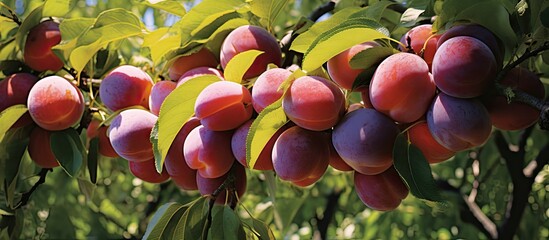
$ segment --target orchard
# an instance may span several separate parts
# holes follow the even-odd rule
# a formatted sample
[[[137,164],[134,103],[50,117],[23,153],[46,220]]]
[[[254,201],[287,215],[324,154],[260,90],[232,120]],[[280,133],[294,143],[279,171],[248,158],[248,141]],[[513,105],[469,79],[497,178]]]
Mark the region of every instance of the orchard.
[[[549,239],[549,98],[549,0],[416,0],[409,1],[369,0],[332,0],[290,1],[286,0],[118,1],[35,1],[9,0],[0,2],[0,239],[445,239]]]

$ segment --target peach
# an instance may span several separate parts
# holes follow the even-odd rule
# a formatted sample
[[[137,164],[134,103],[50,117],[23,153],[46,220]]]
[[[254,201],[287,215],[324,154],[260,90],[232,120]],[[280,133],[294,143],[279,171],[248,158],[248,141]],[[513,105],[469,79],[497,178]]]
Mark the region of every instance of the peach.
[[[102,125],[104,126],[100,126],[101,122],[97,119],[92,119],[86,131],[87,136],[88,140],[93,138],[98,137],[98,146],[98,151],[101,155],[112,158],[115,158],[120,157],[119,156],[111,145],[110,140],[107,135],[108,126]]]
[[[442,162],[454,156],[455,152],[452,151],[439,144],[434,138],[430,131],[426,122],[421,122],[414,125],[408,130],[408,134],[411,144],[417,147],[423,154],[425,158],[430,164]]]
[[[5,109],[14,105],[21,104],[27,105],[27,99],[30,91],[39,78],[31,74],[27,73],[16,73],[6,77],[6,78],[0,81],[0,112],[4,111]],[[25,113],[23,116],[12,125],[12,128],[16,128],[28,125],[33,122],[31,117],[29,113]]]
[[[149,160],[154,158],[152,144],[150,141],[150,134],[157,120],[157,116],[145,110],[137,109],[128,109],[123,111],[113,119],[108,129],[108,136],[114,149],[118,155],[129,161],[133,161],[140,162]]]
[[[182,56],[177,58],[169,68],[169,76],[171,80],[176,81],[181,78],[181,76],[191,69],[199,67],[210,67],[215,68],[218,64],[216,57],[213,53],[206,48],[203,47],[197,52]]]
[[[408,47],[410,47],[413,52],[423,58],[428,65],[430,70],[434,56],[437,49],[437,45],[438,39],[442,36],[432,33],[432,24],[424,24],[414,27],[404,34],[400,40],[401,43]],[[407,49],[403,49],[402,46],[398,46],[401,51],[407,51]],[[411,41],[408,44],[408,38]],[[427,41],[427,44],[424,43]]]
[[[344,113],[345,109],[345,98],[343,92],[332,82],[320,77],[314,76],[304,76],[295,80],[287,91],[283,98],[282,106],[289,119],[299,126],[314,131],[322,131],[332,128],[339,120]]]
[[[221,47],[220,60],[222,68],[225,69],[230,60],[239,53],[251,50],[259,50],[264,52],[256,58],[244,75],[243,79],[248,79],[259,76],[262,73],[267,70],[267,66],[271,63],[280,66],[282,61],[282,54],[277,39],[264,29],[258,26],[247,25],[241,26],[232,31],[225,39]]]
[[[332,134],[332,140],[334,148],[342,159],[355,170],[363,174],[371,175],[380,173],[388,169],[393,164],[393,154],[392,154],[394,143],[399,132],[397,125],[391,119],[375,110],[374,109],[362,108],[349,113],[336,125]]]
[[[152,88],[150,92],[149,101],[149,108],[152,113],[158,116],[160,111],[161,106],[166,97],[175,89],[177,84],[175,82],[169,81],[160,81],[156,83],[155,83]]]
[[[532,106],[519,102],[508,103],[506,97],[502,96],[486,96],[490,98],[486,98],[483,102],[489,112],[492,123],[495,127],[504,130],[519,130],[529,127],[537,121],[540,115],[540,111]],[[539,99],[543,99],[545,95],[545,89],[541,81],[539,76],[525,68],[518,67],[510,70],[500,82],[505,87],[521,90]]]
[[[382,61],[376,70],[372,78],[369,89],[369,98],[374,108],[380,112],[385,114],[397,122],[414,122],[424,115],[428,108],[435,94],[436,88],[429,73],[429,68],[424,60],[418,56],[410,53],[398,53],[388,57]]]
[[[67,80],[58,76],[50,76],[39,80],[31,89],[27,101],[29,114],[37,125],[47,130],[53,131],[66,129],[78,123],[83,115],[85,104],[81,91],[75,86]]]
[[[477,99],[466,99],[453,97],[443,93],[439,93],[433,102],[427,114],[427,123],[430,131],[436,141],[449,150],[456,152],[482,145],[487,141],[491,133],[492,126],[489,114],[485,107]]]
[[[256,112],[260,113],[263,109],[276,101],[282,97],[283,91],[278,89],[280,85],[293,73],[288,70],[280,68],[274,68],[266,71],[259,76],[255,82],[252,89],[252,103],[254,108]]]
[[[408,195],[409,191],[397,172],[394,167],[391,167],[383,172],[376,175],[366,175],[355,172],[354,177],[355,191],[365,205],[372,209],[380,211],[387,211],[396,209],[400,205],[402,200]]]
[[[44,71],[49,70],[54,71],[58,71],[63,68],[64,64],[58,56],[52,51],[52,47],[60,43],[61,39],[61,33],[59,27],[59,23],[50,20],[42,22],[30,29],[25,42],[23,57],[26,65],[37,71]]]
[[[246,172],[243,166],[239,164],[235,164],[232,170],[219,177],[215,178],[206,178],[197,173],[196,180],[198,188],[201,195],[212,195],[227,179],[231,174],[234,179],[233,185],[229,184],[226,185],[226,188],[218,193],[215,203],[218,204],[223,204],[228,203],[232,201],[236,202],[236,200],[231,200],[233,196],[228,196],[229,189],[234,189],[239,200],[244,194],[246,190],[247,184]]]
[[[28,147],[28,151],[29,155],[36,165],[43,168],[53,168],[59,166],[59,164],[54,154],[51,149],[50,141],[51,132],[46,130],[39,127],[35,127],[31,132]]]
[[[185,160],[189,167],[198,171],[198,175],[204,178],[216,178],[220,177],[229,171],[235,160],[231,148],[231,139],[233,132],[231,131],[213,131],[203,126],[199,126],[191,130],[184,143],[183,150]]]
[[[438,48],[433,61],[432,72],[435,83],[442,92],[454,97],[467,98],[471,98],[479,96],[492,84],[497,73],[497,65],[494,55],[488,46],[481,41],[475,38],[466,36],[458,36],[447,40]]]
[[[102,81],[99,90],[100,97],[104,105],[112,111],[116,111],[125,108],[138,105],[148,108],[149,104],[148,102],[151,89],[153,85],[153,82],[150,76],[142,70],[136,67],[129,65],[124,65],[116,68],[106,75]]]
[[[218,81],[220,82],[215,82],[204,88],[197,98],[195,104],[195,111],[196,117],[200,119],[202,125],[211,130],[216,131],[222,131],[235,129],[252,117],[253,110],[251,94],[248,89],[238,83],[227,81]]]
[[[177,87],[178,87],[185,82],[193,78],[200,76],[209,75],[213,75],[217,76],[221,79],[219,80],[224,80],[223,73],[219,70],[214,68],[208,67],[199,67],[187,71],[178,79],[177,83]]]
[[[156,171],[155,161],[154,159],[150,159],[145,161],[140,162],[130,161],[129,166],[130,172],[136,177],[146,182],[153,183],[161,183],[167,181],[170,177],[164,169],[161,174]]]
[[[283,180],[298,183],[309,178],[313,178],[317,179],[319,171],[325,172],[329,162],[329,143],[325,133],[321,132],[307,130],[298,126],[293,126],[284,131],[275,142],[272,153],[273,167],[278,177]]]
[[[361,44],[356,45],[342,52],[330,59],[327,63],[327,69],[329,74],[333,81],[337,83],[341,87],[348,90],[352,90],[353,85],[355,81],[359,74],[363,72],[366,69],[355,69],[351,68],[349,61],[357,54],[362,51],[369,48],[375,47],[380,45],[375,42],[366,42]]]
[[[172,180],[176,185],[185,190],[197,190],[196,181],[196,170],[190,168],[186,162],[184,155],[183,149],[185,140],[189,134],[192,130],[200,125],[200,121],[196,118],[192,117],[183,125],[169,149],[164,163],[165,168],[169,175],[171,176]]]

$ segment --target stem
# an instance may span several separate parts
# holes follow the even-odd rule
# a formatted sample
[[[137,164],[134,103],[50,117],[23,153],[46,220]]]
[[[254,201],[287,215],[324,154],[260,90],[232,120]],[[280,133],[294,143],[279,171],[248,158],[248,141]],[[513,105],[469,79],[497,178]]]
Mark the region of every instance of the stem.
[[[235,163],[231,168],[227,177],[221,185],[211,194],[209,203],[209,207],[207,215],[207,219],[204,226],[202,235],[202,239],[208,239],[208,230],[210,229],[212,221],[212,211],[216,201],[219,196],[224,190],[228,190],[227,194],[226,196],[231,198],[231,205],[232,203],[232,198],[235,198],[229,195],[234,192],[235,195],[237,191],[233,191],[230,189],[235,189],[235,178],[234,174],[235,164],[239,164],[240,163]]]
[[[28,201],[29,201],[32,194],[41,184],[45,183],[46,178],[47,174],[50,171],[54,171],[50,168],[42,168],[42,169],[39,174],[40,178],[39,179],[31,188],[28,192],[23,193],[20,201],[15,207],[14,209],[18,209],[26,205],[27,205]]]

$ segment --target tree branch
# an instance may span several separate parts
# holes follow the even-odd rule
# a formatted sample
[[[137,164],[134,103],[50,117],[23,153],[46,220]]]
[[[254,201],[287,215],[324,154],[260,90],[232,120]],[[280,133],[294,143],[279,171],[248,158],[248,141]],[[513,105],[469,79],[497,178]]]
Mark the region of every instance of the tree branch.
[[[317,228],[320,239],[328,239],[327,234],[328,228],[332,220],[338,205],[339,198],[340,198],[342,193],[340,189],[337,189],[333,191],[327,196],[326,197],[327,201],[326,206],[322,215],[323,216],[318,216],[318,215],[315,217],[317,221]]]
[[[47,174],[50,171],[54,171],[50,168],[42,168],[42,169],[39,174],[40,178],[39,179],[31,188],[28,192],[23,193],[20,201],[15,207],[14,209],[18,209],[28,204],[28,200],[29,201],[32,194],[41,184],[45,183],[46,178]]]

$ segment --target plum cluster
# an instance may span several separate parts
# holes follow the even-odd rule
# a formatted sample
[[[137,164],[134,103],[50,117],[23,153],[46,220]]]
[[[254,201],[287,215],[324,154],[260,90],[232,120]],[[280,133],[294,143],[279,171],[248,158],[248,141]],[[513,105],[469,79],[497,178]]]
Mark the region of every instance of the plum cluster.
[[[296,68],[269,68],[269,64],[282,65],[282,54],[277,39],[261,27],[247,25],[236,28],[225,38],[218,55],[204,47],[197,51],[174,59],[169,68],[169,79],[156,82],[142,69],[126,64],[112,70],[103,78],[99,88],[99,99],[108,110],[117,113],[107,125],[94,118],[87,128],[87,138],[99,138],[99,153],[108,157],[121,157],[128,160],[131,173],[146,182],[159,183],[171,180],[183,190],[197,190],[204,195],[214,194],[229,177],[232,185],[218,195],[217,203],[225,203],[234,197],[241,197],[246,189],[246,142],[255,117],[279,99],[289,121],[272,136],[262,150],[252,169],[264,171],[274,171],[280,179],[300,187],[310,186],[322,178],[328,167],[353,173],[356,193],[366,205],[377,210],[393,210],[408,194],[408,188],[393,165],[393,147],[398,134],[405,134],[411,144],[419,148],[429,163],[438,163],[451,158],[458,152],[484,145],[494,127],[504,130],[520,130],[532,125],[538,119],[539,111],[524,104],[507,102],[505,98],[492,93],[495,84],[524,91],[541,99],[545,93],[541,81],[534,73],[519,67],[509,70],[497,84],[495,80],[503,64],[504,52],[497,37],[479,25],[456,25],[442,34],[432,33],[432,25],[421,25],[413,28],[402,37],[400,51],[385,58],[377,66],[368,84],[356,88],[355,83],[365,69],[353,69],[349,63],[355,55],[371,48],[383,47],[379,42],[367,42],[351,47],[327,61],[328,76],[295,75]],[[28,150],[31,157],[39,166],[49,168],[59,166],[49,146],[51,132],[66,129],[79,123],[85,108],[84,96],[74,84],[58,75],[40,79],[28,73],[16,73],[0,82],[0,104],[0,111],[16,104],[27,104],[29,112],[15,123],[13,128],[37,123],[31,134]],[[150,134],[158,120],[162,104],[169,94],[188,81],[204,75],[214,76],[219,79],[202,90],[196,99],[193,116],[184,123],[167,153],[162,173],[157,173]],[[59,28],[54,21],[46,21],[31,30],[25,46],[25,62],[36,71],[56,71],[61,68],[50,48],[60,41]],[[244,74],[245,85],[225,80],[223,70],[236,55],[249,50],[263,51]],[[361,92],[362,102],[349,105],[348,92]]]

